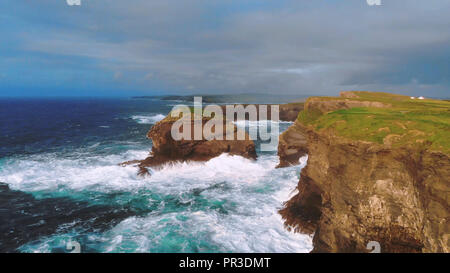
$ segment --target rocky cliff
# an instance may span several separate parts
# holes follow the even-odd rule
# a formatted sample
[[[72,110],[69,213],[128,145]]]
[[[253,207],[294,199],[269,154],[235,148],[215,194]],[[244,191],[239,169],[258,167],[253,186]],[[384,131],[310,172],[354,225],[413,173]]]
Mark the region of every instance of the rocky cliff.
[[[278,153],[279,159],[280,161],[277,167],[278,168],[286,167],[299,164],[299,158],[307,154],[308,150],[307,143],[307,137],[299,123],[295,123],[291,126],[279,136]]]
[[[251,159],[256,159],[256,151],[254,143],[250,138],[248,134],[244,132],[245,140],[238,140],[237,136],[240,129],[232,125],[234,140],[226,140],[227,126],[223,122],[222,141],[218,136],[214,139],[208,140],[207,136],[203,136],[201,140],[193,140],[194,124],[194,119],[191,119],[190,125],[191,129],[191,140],[174,140],[171,133],[171,129],[173,125],[178,119],[169,116],[154,125],[147,134],[147,137],[152,140],[153,146],[149,157],[143,160],[136,160],[122,163],[122,165],[135,165],[139,167],[139,174],[144,175],[149,174],[148,168],[157,168],[167,163],[175,162],[196,161],[205,161],[218,156],[223,153],[227,153],[231,155],[239,155]],[[211,119],[209,118],[202,118],[202,127]]]
[[[308,98],[305,104],[302,104],[293,110],[289,111],[287,106],[282,106],[283,111],[280,110],[280,120],[281,118],[281,112],[285,113],[289,112],[292,115],[297,113],[294,119],[287,119],[294,122],[297,119],[298,115],[303,109],[311,115],[321,115],[325,113],[342,109],[348,109],[358,107],[369,107],[380,108],[389,107],[390,104],[377,101],[371,101],[361,100],[352,92],[341,92],[341,97],[337,98],[330,98],[314,97]],[[286,167],[299,164],[299,158],[306,154],[308,150],[305,132],[301,127],[298,121],[279,136],[278,154],[280,161],[278,168],[282,167]]]
[[[423,112],[425,106],[428,112],[435,112],[441,116],[449,114],[450,104],[428,100],[424,105],[412,104],[403,97],[397,101],[398,96],[387,99],[384,95],[378,101],[374,101],[375,95],[355,92],[344,94],[345,99],[339,98],[328,100],[313,99],[307,101],[304,109],[320,109],[322,114],[312,117],[305,112],[294,125],[296,130],[306,137],[308,156],[307,166],[302,169],[297,194],[287,202],[280,212],[284,219],[286,226],[300,232],[314,234],[314,252],[368,252],[366,246],[371,241],[380,242],[381,252],[450,252],[450,157],[448,151],[448,142],[440,142],[439,136],[445,136],[450,132],[447,118],[438,123],[435,115],[431,115],[434,123],[429,127],[429,122],[420,124],[429,117]],[[411,117],[402,115],[396,116],[394,120],[386,120],[385,116],[372,128],[374,115],[392,114],[393,110],[416,112]],[[344,101],[356,98],[355,102],[341,104],[347,111],[336,109],[336,101]],[[360,123],[352,120],[353,114],[364,112],[356,118]],[[367,107],[370,111],[360,108],[357,113],[352,107]],[[363,130],[365,134],[360,136],[355,129]],[[395,131],[399,137],[393,138],[389,136]],[[413,118],[422,113],[417,121]],[[374,108],[383,108],[382,112]],[[314,103],[308,106],[309,101]]]
[[[205,161],[218,156],[223,153],[228,153],[232,155],[238,155],[252,159],[256,159],[256,151],[254,143],[250,138],[248,134],[244,132],[245,140],[237,140],[238,131],[242,130],[233,125],[233,130],[234,140],[226,140],[225,136],[227,131],[227,125],[223,123],[223,130],[222,140],[218,140],[220,137],[215,140],[208,140],[204,138],[201,140],[174,140],[171,135],[171,130],[172,126],[177,119],[168,116],[154,125],[147,134],[147,137],[152,140],[153,146],[149,157],[143,160],[135,160],[121,163],[122,166],[129,165],[134,165],[139,167],[139,175],[145,175],[149,174],[148,168],[158,168],[167,163],[173,162],[196,161]],[[303,102],[295,102],[297,103],[281,104],[279,110],[279,119],[285,121],[294,121],[303,107]],[[270,104],[267,108],[267,116],[263,119],[271,119],[272,117]],[[209,118],[202,118],[202,127],[208,122]],[[194,132],[194,121],[191,119],[191,131]],[[226,105],[221,105],[222,111],[226,113]],[[259,109],[260,105],[255,105],[259,116]],[[258,116],[258,120],[263,118]],[[245,108],[248,104],[243,105]]]
[[[279,120],[282,121],[295,121],[300,111],[304,110],[304,103],[302,102],[294,102],[296,103],[280,104],[279,107]],[[263,117],[265,118],[259,116],[259,112],[261,104],[251,104],[256,107],[257,113],[257,119],[260,120],[268,119],[272,119],[271,106],[272,105],[265,105],[267,110],[266,117]],[[222,105],[221,107],[223,112],[226,113],[226,105]],[[246,107],[250,104],[242,104],[242,106]],[[248,117],[245,118],[248,119]],[[229,104],[232,105],[234,104]]]
[[[302,102],[296,102],[298,103],[281,104],[280,107],[279,119],[283,121],[294,121],[296,120],[299,113],[301,111],[304,109],[304,103]]]

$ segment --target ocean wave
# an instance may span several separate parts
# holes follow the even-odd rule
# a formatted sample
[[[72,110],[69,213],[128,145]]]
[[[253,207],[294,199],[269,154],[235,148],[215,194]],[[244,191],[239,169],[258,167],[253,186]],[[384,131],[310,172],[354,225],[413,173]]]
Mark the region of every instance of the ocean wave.
[[[64,157],[54,154],[42,154],[31,156],[27,158],[11,158],[5,161],[0,171],[0,181],[7,183],[11,189],[27,192],[44,192],[70,195],[71,191],[94,190],[104,192],[126,188],[128,183],[134,181],[134,184],[139,184],[140,180],[136,176],[136,170],[132,167],[122,167],[117,165],[118,163],[139,158],[145,158],[149,153],[145,151],[135,151],[131,150],[118,155],[99,156],[82,153],[77,154],[72,157]]]
[[[131,118],[136,121],[140,124],[154,124],[161,120],[165,118],[165,115],[161,114],[157,114],[153,115],[133,115]]]
[[[112,206],[117,202],[133,206],[135,198],[140,198],[144,200],[135,206],[152,206],[146,215],[129,217],[107,231],[87,234],[56,234],[23,246],[20,251],[29,252],[50,252],[61,247],[62,241],[68,238],[82,238],[82,244],[88,245],[91,251],[106,252],[279,252],[309,252],[312,247],[311,236],[286,231],[278,211],[284,202],[290,198],[298,182],[299,166],[275,170],[278,160],[277,155],[265,155],[254,161],[238,156],[223,154],[206,162],[179,163],[166,165],[160,170],[154,171],[151,177],[140,178],[136,174],[136,168],[132,166],[121,167],[116,164],[129,159],[143,158],[147,155],[147,151],[129,151],[119,155],[82,157],[75,159],[60,158],[50,154],[23,159],[8,159],[0,170],[0,181],[4,181],[13,189],[29,192],[41,198],[59,196],[68,196],[90,202],[97,202],[101,196],[113,193],[121,196],[110,200]]]
[[[307,164],[308,159],[308,155],[304,155],[306,156],[303,156],[299,158],[300,168],[303,169]]]

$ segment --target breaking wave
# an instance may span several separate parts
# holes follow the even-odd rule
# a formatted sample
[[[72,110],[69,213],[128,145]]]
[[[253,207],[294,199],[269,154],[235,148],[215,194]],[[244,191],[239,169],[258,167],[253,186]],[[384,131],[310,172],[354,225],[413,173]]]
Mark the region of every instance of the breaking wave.
[[[272,252],[306,252],[312,249],[311,236],[286,231],[278,211],[284,202],[290,198],[298,182],[299,166],[275,170],[278,160],[277,155],[265,155],[254,161],[240,157],[225,154],[203,163],[180,163],[168,165],[157,171],[150,177],[141,178],[136,175],[137,169],[132,166],[123,167],[116,165],[124,161],[148,156],[146,151],[131,150],[121,154],[102,156],[81,154],[76,157],[65,158],[54,154],[42,154],[25,158],[7,158],[0,167],[0,181],[7,183],[11,189],[30,193],[38,199],[46,198],[65,197],[89,203],[116,206],[118,210],[132,211],[136,213],[103,232],[90,231],[87,233],[73,230],[57,233],[23,245],[20,250],[26,252],[51,252],[64,247],[64,243],[69,239],[79,241],[81,245],[93,252]]]
[[[141,124],[154,124],[161,120],[165,118],[165,115],[161,114],[156,114],[154,115],[133,115],[131,118]]]

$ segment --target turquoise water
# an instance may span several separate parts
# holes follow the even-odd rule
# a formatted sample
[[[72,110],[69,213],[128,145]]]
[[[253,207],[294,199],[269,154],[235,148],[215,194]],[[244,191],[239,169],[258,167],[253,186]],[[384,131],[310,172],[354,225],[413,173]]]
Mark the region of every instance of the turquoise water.
[[[151,141],[145,138],[146,131],[170,110],[170,102],[125,100],[89,101],[64,101],[62,108],[59,101],[43,102],[25,102],[34,113],[45,110],[49,120],[39,126],[42,117],[33,121],[23,113],[16,112],[15,123],[11,122],[2,140],[12,146],[8,149],[3,147],[0,162],[0,182],[4,183],[0,191],[2,202],[1,219],[11,219],[0,226],[1,238],[0,251],[41,252],[68,252],[65,248],[68,241],[80,242],[82,252],[306,252],[312,250],[311,236],[288,232],[277,212],[294,192],[302,166],[279,169],[275,169],[278,159],[275,152],[260,153],[257,161],[224,154],[205,163],[178,163],[154,172],[151,177],[138,177],[136,168],[131,166],[121,167],[116,164],[128,160],[146,158],[151,147]],[[290,124],[280,123],[283,130]],[[27,128],[38,133],[27,134]],[[64,113],[69,109],[79,109],[70,113]],[[12,102],[17,107],[21,102]],[[25,120],[19,121],[21,114]],[[11,127],[21,125],[15,130]]]

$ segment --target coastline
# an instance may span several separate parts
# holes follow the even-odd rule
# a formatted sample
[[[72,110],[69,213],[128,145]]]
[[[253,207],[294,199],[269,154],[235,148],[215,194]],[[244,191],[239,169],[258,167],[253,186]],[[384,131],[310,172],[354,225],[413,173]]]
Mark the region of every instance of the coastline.
[[[435,148],[437,144],[426,138],[427,133],[416,128],[427,128],[402,117],[401,121],[388,121],[393,126],[397,126],[404,130],[403,135],[398,135],[395,140],[387,132],[396,130],[385,126],[386,122],[377,124],[379,128],[371,129],[376,134],[385,133],[381,143],[368,141],[369,131],[362,140],[348,138],[339,134],[348,134],[352,129],[344,130],[338,126],[355,126],[349,120],[342,122],[333,120],[329,128],[314,125],[336,113],[351,113],[355,107],[365,107],[385,110],[374,110],[358,119],[370,119],[379,111],[381,115],[396,107],[403,107],[399,111],[421,107],[415,102],[411,104],[409,97],[369,92],[342,92],[340,98],[309,98],[305,105],[305,112],[300,114],[296,123],[285,132],[284,138],[280,138],[280,142],[288,143],[296,140],[285,134],[291,131],[296,130],[307,140],[301,145],[308,153],[308,164],[301,172],[301,177],[297,188],[299,193],[287,202],[281,212],[288,228],[300,232],[314,234],[314,252],[367,252],[366,245],[372,241],[379,242],[382,252],[449,252],[449,232],[450,206],[448,196],[450,189],[450,158],[446,148]],[[450,104],[435,101],[438,113],[450,108]],[[435,136],[448,125],[448,118],[442,130],[434,127],[434,141],[440,141]],[[427,107],[434,107],[427,103]]]

